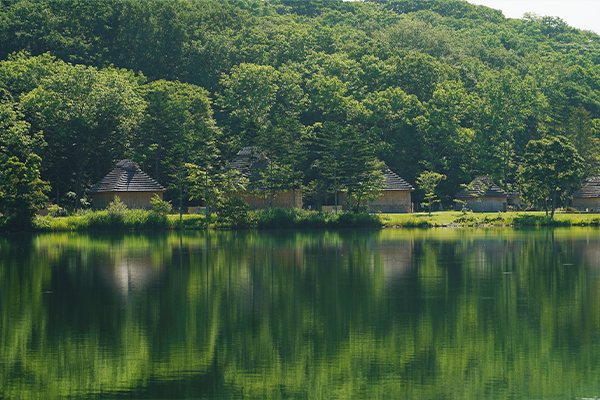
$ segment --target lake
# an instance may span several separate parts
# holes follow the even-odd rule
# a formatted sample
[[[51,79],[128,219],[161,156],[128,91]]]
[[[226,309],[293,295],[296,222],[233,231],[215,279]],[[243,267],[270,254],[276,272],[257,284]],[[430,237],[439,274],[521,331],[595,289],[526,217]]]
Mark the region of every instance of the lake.
[[[116,398],[291,399],[579,399],[600,397],[600,228],[585,227],[552,229],[466,228],[305,231],[130,233],[71,233],[0,236],[0,399]]]

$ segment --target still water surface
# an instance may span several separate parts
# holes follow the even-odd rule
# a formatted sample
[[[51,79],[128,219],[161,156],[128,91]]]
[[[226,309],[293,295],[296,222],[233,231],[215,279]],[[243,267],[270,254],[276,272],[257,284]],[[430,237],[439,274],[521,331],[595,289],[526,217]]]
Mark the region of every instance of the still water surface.
[[[600,229],[586,228],[517,230],[518,229],[454,229],[351,231],[202,232],[147,234],[58,234],[0,236],[0,399],[123,398],[448,399],[576,399],[600,397]]]

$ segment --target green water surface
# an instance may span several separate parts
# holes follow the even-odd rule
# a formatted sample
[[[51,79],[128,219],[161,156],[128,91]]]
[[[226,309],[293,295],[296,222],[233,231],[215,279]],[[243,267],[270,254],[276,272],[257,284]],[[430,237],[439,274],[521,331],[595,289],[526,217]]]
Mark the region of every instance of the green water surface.
[[[124,398],[283,399],[579,399],[600,397],[600,228],[547,229],[401,229],[346,231],[305,231],[79,234],[75,233],[0,236],[0,399]]]

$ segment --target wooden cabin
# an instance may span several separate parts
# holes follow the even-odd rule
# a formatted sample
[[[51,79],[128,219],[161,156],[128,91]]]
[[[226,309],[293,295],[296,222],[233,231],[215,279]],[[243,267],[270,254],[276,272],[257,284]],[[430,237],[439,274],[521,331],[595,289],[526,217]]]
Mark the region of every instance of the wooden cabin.
[[[245,147],[239,151],[234,159],[228,166],[228,168],[236,169],[243,177],[251,181],[259,181],[261,178],[261,172],[265,173],[271,164],[271,161],[260,147]],[[245,201],[248,205],[250,210],[266,209],[271,207],[271,195],[270,191],[259,187],[259,191],[253,192],[248,191],[230,193],[232,195]],[[273,207],[284,208],[302,208],[302,189],[292,191],[276,192],[273,198]]]
[[[477,177],[470,183],[468,187],[458,192],[455,196],[458,199],[466,202],[467,208],[476,212],[507,212],[507,193],[498,186],[488,177]],[[457,202],[456,210],[461,210],[463,206],[461,202]]]
[[[396,174],[383,162],[382,168],[382,172],[384,176],[383,188],[380,197],[368,204],[368,212],[397,213],[409,213],[413,211],[411,194],[415,189],[409,184]],[[347,210],[347,194],[341,191],[338,195],[338,200],[342,210]]]
[[[600,176],[587,179],[583,187],[574,192],[572,205],[576,210],[585,211],[600,211]]]
[[[95,209],[101,209],[105,208],[118,196],[122,202],[131,208],[137,208],[150,209],[152,206],[150,201],[156,194],[162,200],[164,192],[167,190],[147,175],[132,161],[126,159],[119,162],[114,170],[107,175],[90,190],[92,198],[92,207]]]
[[[512,192],[514,193],[509,193],[507,197],[507,202],[508,206],[511,206],[517,209],[521,208],[522,202],[522,194],[517,192]]]

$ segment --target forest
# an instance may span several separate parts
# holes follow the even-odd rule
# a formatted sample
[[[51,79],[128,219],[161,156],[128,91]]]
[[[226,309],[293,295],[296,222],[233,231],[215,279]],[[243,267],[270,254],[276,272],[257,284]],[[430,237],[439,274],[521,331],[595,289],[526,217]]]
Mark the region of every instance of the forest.
[[[521,19],[506,19],[500,11],[458,0],[379,0],[358,2],[269,0],[229,1],[7,1],[0,3],[0,166],[0,202],[8,203],[10,184],[6,171],[20,167],[55,204],[74,209],[90,206],[87,191],[125,157],[136,161],[144,171],[168,189],[165,198],[176,204],[190,205],[189,164],[216,188],[219,175],[242,146],[262,146],[278,170],[277,189],[305,188],[305,205],[328,201],[337,186],[350,192],[369,189],[361,180],[379,160],[415,187],[420,174],[430,171],[447,176],[439,185],[438,194],[444,206],[452,206],[454,194],[473,178],[486,175],[508,192],[523,191],[522,170],[530,141],[559,137],[564,145],[574,148],[582,164],[555,188],[563,201],[588,178],[600,172],[600,35],[570,27],[558,17],[527,14]],[[548,196],[532,190],[528,200],[533,203],[547,200]],[[413,202],[424,201],[424,192],[413,192]]]

